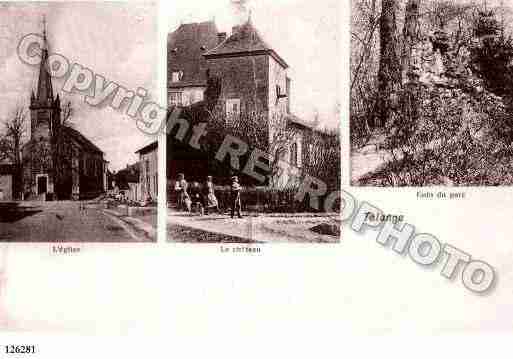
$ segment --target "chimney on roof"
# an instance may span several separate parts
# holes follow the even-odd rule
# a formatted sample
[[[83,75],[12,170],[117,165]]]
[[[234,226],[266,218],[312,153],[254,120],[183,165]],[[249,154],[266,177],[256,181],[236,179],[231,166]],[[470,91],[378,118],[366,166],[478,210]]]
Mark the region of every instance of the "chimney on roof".
[[[227,33],[225,32],[221,32],[217,34],[217,39],[218,39],[217,43],[219,44],[225,41],[227,37]]]
[[[247,22],[248,18],[248,13],[251,7],[251,4],[252,0],[231,0],[231,9],[235,23],[241,25]]]

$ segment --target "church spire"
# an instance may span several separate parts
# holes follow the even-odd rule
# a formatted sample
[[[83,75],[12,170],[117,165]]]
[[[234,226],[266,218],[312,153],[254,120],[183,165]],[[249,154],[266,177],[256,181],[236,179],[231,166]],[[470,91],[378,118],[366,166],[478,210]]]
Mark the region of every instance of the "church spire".
[[[46,19],[43,15],[43,45],[41,49],[41,60],[39,72],[39,77],[36,98],[37,102],[42,105],[47,105],[51,106],[53,103],[53,91],[52,87],[51,78],[47,62],[48,62],[48,47],[46,33]]]
[[[46,30],[46,18],[43,14],[43,36],[44,42],[43,46],[46,50],[47,49],[47,45]]]

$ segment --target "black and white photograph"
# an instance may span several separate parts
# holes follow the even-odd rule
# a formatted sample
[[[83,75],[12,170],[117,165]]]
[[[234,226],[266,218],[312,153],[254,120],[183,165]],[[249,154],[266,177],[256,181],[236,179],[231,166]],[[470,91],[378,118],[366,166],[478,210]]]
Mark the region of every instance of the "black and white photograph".
[[[0,358],[147,358],[296,358],[510,358],[513,327],[513,248],[511,220],[513,205],[513,21],[512,0],[234,0],[0,1]]]
[[[337,212],[340,204],[332,193],[340,190],[340,113],[339,90],[340,60],[338,1],[324,0],[315,4],[309,1],[294,3],[283,1],[220,1],[198,4],[187,1],[174,1],[170,15],[167,48],[167,77],[168,107],[171,115],[167,123],[167,146],[166,159],[168,240],[177,242],[244,243],[267,242],[302,242],[327,243],[339,241],[340,229]]]
[[[157,52],[157,32],[156,5],[142,3],[45,2],[0,2],[2,21],[0,55],[0,213],[0,241],[26,242],[143,242],[156,240],[157,225],[157,162],[145,149],[154,139],[137,124],[138,112],[157,90],[156,60]]]
[[[513,69],[512,7],[510,1],[490,0],[353,0],[351,20],[350,117],[351,165],[351,181],[354,186],[509,186],[513,184]]]

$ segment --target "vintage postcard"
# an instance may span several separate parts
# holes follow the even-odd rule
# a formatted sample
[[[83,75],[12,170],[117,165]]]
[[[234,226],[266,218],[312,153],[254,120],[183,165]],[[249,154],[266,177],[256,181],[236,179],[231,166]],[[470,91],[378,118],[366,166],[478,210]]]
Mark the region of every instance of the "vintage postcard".
[[[177,0],[154,2],[0,2],[0,309],[1,351],[6,357],[57,358],[255,358],[408,357],[471,357],[474,344],[484,346],[474,354],[491,353],[498,346],[474,335],[500,332],[511,335],[513,328],[513,246],[511,224],[513,167],[513,6],[502,0]],[[473,336],[439,343],[431,338],[455,333]],[[510,337],[501,335],[506,343],[496,351],[510,357]]]
[[[157,159],[147,154],[147,145],[154,140],[144,123],[152,106],[151,97],[157,90],[155,67],[157,51],[157,31],[156,6],[142,3],[44,2],[1,2],[2,29],[0,60],[1,93],[0,100],[0,241],[29,242],[116,242],[149,241],[156,239]]]
[[[197,12],[184,1],[177,1],[169,15],[169,30],[167,46],[167,88],[170,116],[167,122],[167,227],[169,240],[181,242],[338,242],[340,234],[340,222],[337,214],[340,204],[337,192],[340,188],[339,71],[340,58],[338,1],[324,0],[319,3],[301,0],[299,4],[268,1],[213,1]]]

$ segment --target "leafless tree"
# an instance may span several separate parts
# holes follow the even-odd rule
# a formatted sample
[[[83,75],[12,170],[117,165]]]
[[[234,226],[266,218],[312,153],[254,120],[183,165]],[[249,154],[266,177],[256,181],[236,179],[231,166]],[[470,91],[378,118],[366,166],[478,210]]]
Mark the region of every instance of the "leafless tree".
[[[21,190],[21,149],[23,138],[26,132],[26,118],[27,112],[23,106],[17,106],[10,118],[6,119],[4,123],[5,129],[5,134],[3,139],[0,139],[0,157],[1,157],[10,161],[15,165],[14,188],[15,197],[16,199],[20,198]]]

